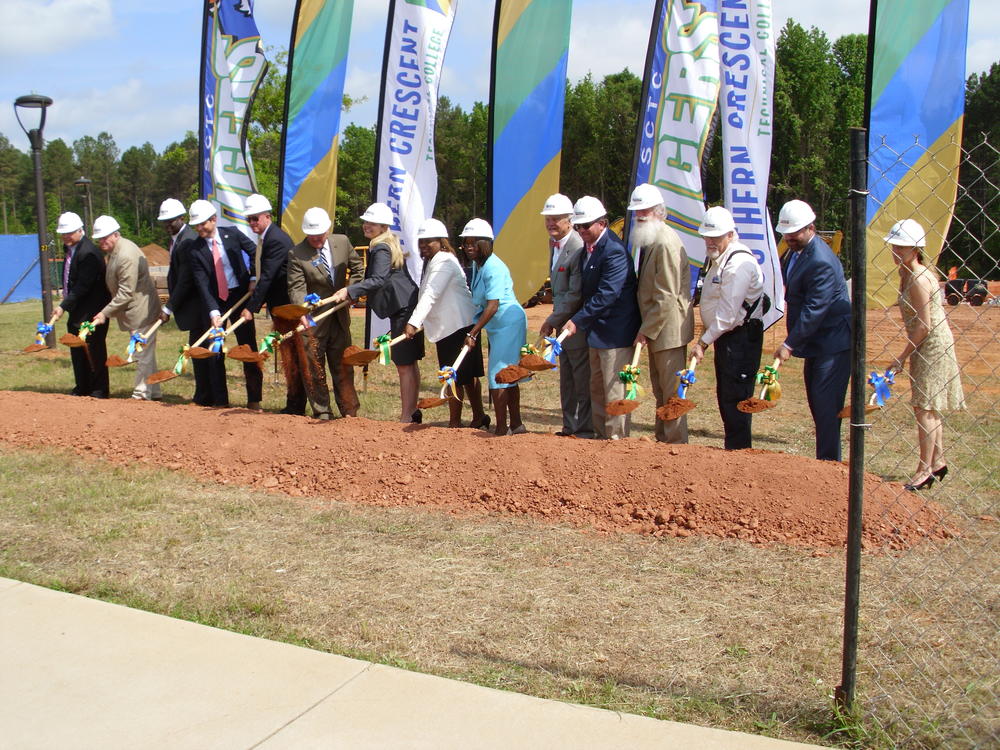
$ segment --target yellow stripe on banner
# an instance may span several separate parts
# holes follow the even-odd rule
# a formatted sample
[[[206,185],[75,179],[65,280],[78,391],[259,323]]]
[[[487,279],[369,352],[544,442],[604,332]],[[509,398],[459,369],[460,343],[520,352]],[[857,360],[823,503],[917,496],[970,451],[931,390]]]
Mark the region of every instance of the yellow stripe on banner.
[[[281,218],[281,227],[297,243],[305,239],[301,229],[303,215],[308,208],[318,206],[324,208],[332,218],[335,214],[336,201],[337,163],[339,148],[339,135],[334,139],[330,150],[324,158],[316,164],[304,181],[299,191],[290,201]]]
[[[501,15],[499,20],[497,38],[497,47],[501,46],[526,9],[531,4],[532,0],[507,0],[501,4]]]
[[[548,257],[548,238],[540,212],[547,198],[558,191],[561,150],[540,172],[535,182],[518,203],[509,216],[495,242],[495,251],[508,267],[513,278],[515,296],[523,303],[536,293],[549,275]]]
[[[294,44],[298,45],[302,38],[308,31],[327,0],[301,0]]]
[[[897,303],[898,294],[898,275],[891,251],[883,239],[896,221],[913,218],[922,226],[927,234],[927,246],[923,253],[927,265],[936,264],[952,220],[958,184],[963,118],[959,117],[915,164],[913,169],[903,177],[868,226],[867,233],[868,266],[867,275],[868,304],[887,308]]]

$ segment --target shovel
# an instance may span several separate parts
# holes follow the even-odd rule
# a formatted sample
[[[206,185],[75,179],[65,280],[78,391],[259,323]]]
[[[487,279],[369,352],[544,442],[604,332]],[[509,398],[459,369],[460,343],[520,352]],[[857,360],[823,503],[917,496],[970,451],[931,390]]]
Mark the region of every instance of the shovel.
[[[775,358],[771,366],[765,366],[756,376],[756,383],[762,385],[759,397],[752,397],[737,403],[737,409],[745,413],[755,414],[773,408],[781,396],[781,387],[778,381],[778,370],[781,363],[781,359]]]
[[[298,319],[307,314],[312,310],[318,307],[333,301],[333,296],[322,299],[314,292],[305,296],[303,305],[289,304],[279,306],[272,309],[271,314],[275,317],[290,321]]]
[[[155,322],[143,335],[138,332],[132,332],[127,350],[127,359],[123,359],[117,355],[112,355],[107,358],[105,364],[108,367],[118,367],[134,363],[134,356],[142,352],[149,339],[163,323],[162,319]]]
[[[867,382],[873,388],[873,392],[865,406],[865,413],[870,413],[884,408],[886,402],[891,396],[891,387],[894,383],[895,371],[890,367],[881,374],[872,370]],[[851,406],[847,404],[838,414],[838,418],[850,418]]]
[[[621,416],[629,414],[640,405],[638,399],[639,393],[638,380],[642,370],[638,366],[642,345],[637,342],[631,363],[617,374],[627,389],[625,398],[607,403],[605,407],[608,416]]]
[[[186,366],[186,360],[191,357],[202,358],[213,355],[211,351],[200,346],[214,331],[221,330],[210,327],[196,341],[193,345],[181,347],[180,354],[173,370],[161,370],[149,376],[145,382],[150,385],[161,383],[179,376],[184,370]],[[233,305],[221,316],[223,321],[227,320],[236,308],[249,298],[251,292],[248,292]]]
[[[86,345],[86,338],[97,328],[91,321],[85,321],[80,324],[78,335],[67,333],[60,337],[59,342],[72,348],[77,348]]]
[[[453,364],[440,369],[437,375],[439,380],[442,384],[439,397],[431,397],[420,399],[417,404],[418,409],[435,408],[448,402],[450,398],[461,400],[458,395],[456,384],[457,371],[465,357],[471,349],[465,345]],[[451,395],[446,395],[450,387]]]
[[[345,350],[342,360],[344,364],[351,366],[364,366],[379,358],[381,364],[388,365],[391,360],[390,355],[390,348],[408,338],[403,334],[390,339],[388,334],[383,334],[375,339],[374,343],[380,348],[376,349],[361,349],[353,345]],[[423,331],[422,326],[416,332]]]
[[[533,372],[540,372],[557,367],[557,359],[562,350],[562,342],[570,333],[564,330],[558,337],[540,337],[538,341],[534,347],[528,346],[522,348],[522,357],[517,365]],[[548,342],[541,356],[537,353],[543,341]]]
[[[686,399],[687,389],[696,382],[695,371],[697,360],[692,357],[689,363],[689,367],[676,373],[680,380],[676,396],[669,397],[665,404],[656,410],[656,416],[663,421],[669,421],[679,418],[695,408],[697,404]]]
[[[48,322],[39,321],[37,325],[35,339],[34,343],[29,345],[22,350],[27,353],[34,353],[48,348],[46,342],[46,336],[54,330],[54,325],[58,316],[55,312]]]
[[[246,344],[240,344],[228,351],[226,356],[238,361],[252,363],[261,363],[264,359],[259,353]],[[246,322],[246,318],[242,317],[225,330],[223,336],[224,340],[227,337],[241,325]]]

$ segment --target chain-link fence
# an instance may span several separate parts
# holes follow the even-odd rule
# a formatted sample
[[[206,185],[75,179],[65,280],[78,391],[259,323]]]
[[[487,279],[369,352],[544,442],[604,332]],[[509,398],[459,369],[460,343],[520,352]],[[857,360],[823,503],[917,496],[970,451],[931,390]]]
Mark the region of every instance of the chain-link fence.
[[[901,490],[896,501],[902,508],[927,507],[936,513],[946,537],[904,551],[865,555],[862,563],[856,704],[886,744],[908,747],[1000,747],[1000,489],[1000,286],[994,281],[1000,278],[1000,144],[990,144],[983,135],[966,134],[963,143],[923,144],[916,140],[901,152],[883,142],[870,148],[869,161],[869,208],[879,212],[868,233],[867,372],[882,375],[920,343],[891,387],[892,395],[884,408],[868,415],[865,471],[923,489]],[[919,253],[883,240],[895,221],[912,218],[926,230],[926,246]],[[961,165],[956,181],[953,166],[958,156]]]

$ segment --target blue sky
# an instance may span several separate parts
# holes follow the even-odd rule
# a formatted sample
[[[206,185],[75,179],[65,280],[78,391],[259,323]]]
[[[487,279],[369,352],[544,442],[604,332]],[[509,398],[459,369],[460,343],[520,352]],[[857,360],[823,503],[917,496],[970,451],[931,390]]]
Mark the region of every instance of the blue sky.
[[[14,119],[12,100],[25,93],[42,93],[54,99],[45,130],[46,139],[62,138],[69,144],[81,136],[110,132],[121,149],[150,141],[158,151],[196,127],[202,0],[147,2],[140,0],[1,0],[5,23],[0,28],[0,102],[0,131],[19,149],[27,150],[27,140]],[[577,80],[589,71],[599,78],[627,67],[637,73],[641,72],[654,0],[576,0],[573,13],[569,68],[570,80]],[[476,100],[487,100],[493,0],[458,0],[458,10],[440,92],[467,108]],[[369,97],[345,116],[343,123],[374,124],[388,0],[355,0],[346,92],[355,97]],[[819,26],[831,38],[867,30],[868,0],[774,0],[775,23],[779,29],[790,15],[803,26]],[[995,0],[971,0],[968,72],[981,72],[998,59],[994,35],[1000,26],[1000,4]],[[265,45],[288,48],[293,0],[256,0],[255,14]]]

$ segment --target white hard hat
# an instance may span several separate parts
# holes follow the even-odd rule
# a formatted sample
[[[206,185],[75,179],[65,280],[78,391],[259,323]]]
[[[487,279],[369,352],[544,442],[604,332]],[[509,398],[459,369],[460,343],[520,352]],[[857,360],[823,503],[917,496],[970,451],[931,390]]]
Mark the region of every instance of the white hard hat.
[[[794,199],[784,204],[779,213],[779,220],[776,228],[779,233],[784,234],[793,233],[815,222],[816,215],[808,204],[798,199]]]
[[[570,199],[566,196],[560,193],[559,192],[548,197],[540,214],[544,216],[560,216],[571,215],[573,212],[573,205]]]
[[[730,212],[722,206],[715,206],[708,209],[704,215],[698,230],[699,234],[704,237],[718,237],[729,233],[736,229],[734,220]]]
[[[644,183],[639,185],[633,190],[627,210],[634,211],[650,208],[664,203],[663,196],[659,189],[648,183]]]
[[[83,222],[79,215],[73,212],[67,212],[60,215],[58,221],[56,229],[56,234],[69,234],[83,228]]]
[[[102,239],[120,230],[120,225],[113,217],[106,215],[102,215],[95,219],[92,235],[93,239]]]
[[[254,216],[263,213],[268,213],[273,210],[270,201],[264,196],[256,193],[248,195],[245,200],[243,212],[244,216]]]
[[[186,211],[183,205],[179,200],[172,198],[167,198],[160,205],[158,217],[158,221],[167,221],[184,215]]]
[[[421,223],[418,229],[417,235],[417,239],[447,238],[448,234],[447,229],[443,223],[436,219],[430,218]]]
[[[360,218],[365,222],[383,225],[387,226],[391,226],[395,223],[395,219],[391,209],[384,203],[377,202],[370,205]]]
[[[330,230],[332,223],[328,213],[322,207],[313,207],[306,210],[303,216],[301,228],[304,234],[314,236],[323,234]]]
[[[476,237],[487,238],[491,240],[495,239],[494,233],[490,224],[484,220],[479,218],[472,218],[465,226],[460,234],[460,237]]]
[[[191,224],[196,226],[201,224],[210,219],[217,214],[217,210],[214,204],[209,201],[200,199],[193,202],[190,207],[189,212],[189,217]]]
[[[922,248],[926,246],[926,233],[920,224],[912,219],[906,219],[895,223],[884,240],[886,242],[891,245]]]
[[[606,216],[607,212],[600,200],[591,196],[583,196],[575,203],[572,221],[573,224],[578,224],[589,223]]]

